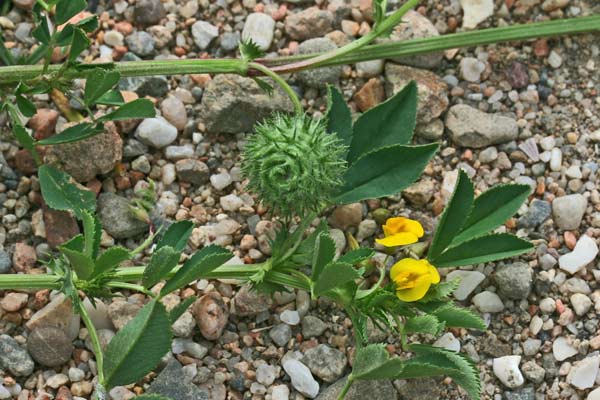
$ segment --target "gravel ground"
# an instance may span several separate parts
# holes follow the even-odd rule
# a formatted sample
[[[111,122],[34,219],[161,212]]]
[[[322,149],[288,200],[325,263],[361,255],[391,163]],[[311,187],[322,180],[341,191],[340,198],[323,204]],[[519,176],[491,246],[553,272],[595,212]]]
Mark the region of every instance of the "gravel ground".
[[[302,96],[305,108],[318,117],[325,111],[324,84],[338,84],[355,111],[365,111],[415,79],[421,91],[416,142],[442,141],[442,148],[418,182],[398,196],[335,208],[327,214],[339,252],[346,248],[344,232],[352,232],[362,244],[372,246],[385,216],[400,214],[420,220],[430,234],[462,167],[474,181],[478,192],[507,181],[532,185],[534,193],[522,208],[503,228],[535,242],[535,252],[517,259],[447,272],[447,278],[463,277],[456,299],[480,312],[490,328],[485,333],[454,329],[437,340],[437,345],[464,352],[476,361],[482,378],[484,399],[600,399],[599,351],[600,273],[596,260],[600,230],[600,193],[597,186],[600,133],[600,34],[456,50],[408,59],[368,62],[298,74],[288,79]],[[275,110],[291,110],[292,104],[278,91],[270,99],[249,79],[233,76],[192,76],[124,78],[119,85],[127,98],[150,96],[159,112],[156,118],[107,126],[105,133],[82,143],[52,147],[45,155],[99,195],[99,211],[105,229],[101,243],[106,248],[118,243],[135,249],[149,228],[127,214],[127,202],[149,177],[157,182],[156,219],[192,220],[196,224],[188,251],[216,242],[233,250],[239,262],[259,262],[270,254],[268,239],[274,226],[266,211],[246,189],[240,173],[240,150],[254,122]],[[330,301],[311,302],[306,292],[291,292],[268,299],[229,283],[203,280],[164,299],[169,308],[194,293],[202,298],[174,324],[176,339],[158,374],[138,384],[111,390],[112,399],[128,399],[147,390],[181,399],[335,399],[353,355],[350,319]],[[91,3],[102,24],[84,61],[225,57],[234,55],[240,38],[252,38],[272,56],[330,49],[371,30],[370,0],[294,1],[278,3],[249,0],[140,0]],[[0,399],[90,399],[96,368],[85,329],[62,296],[48,291],[0,292]],[[17,148],[0,115],[0,273],[41,272],[49,251],[80,230],[71,215],[42,207],[38,183],[28,155]],[[469,29],[587,15],[600,12],[597,0],[426,0],[388,40],[430,36]],[[467,396],[448,380],[377,382],[358,385],[350,392],[349,399],[461,399]],[[107,341],[140,309],[146,298],[125,292],[92,312],[103,341]],[[31,0],[12,0],[17,7],[0,18],[5,40],[16,53],[31,46]],[[37,96],[38,114],[27,123],[39,139],[61,131],[68,123],[46,96]],[[372,328],[372,339],[387,341],[391,350],[397,349],[397,341],[386,333]]]

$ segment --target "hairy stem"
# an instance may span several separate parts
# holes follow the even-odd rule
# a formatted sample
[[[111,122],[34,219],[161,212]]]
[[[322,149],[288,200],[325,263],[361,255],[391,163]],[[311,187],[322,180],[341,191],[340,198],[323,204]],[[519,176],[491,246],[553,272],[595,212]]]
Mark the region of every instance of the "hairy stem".
[[[50,274],[2,274],[0,277],[0,290],[11,289],[60,289],[61,285],[61,279],[59,276]]]
[[[347,379],[345,384],[337,398],[337,400],[342,400],[344,399],[353,383],[353,379],[352,374],[350,374]]]
[[[87,311],[83,305],[80,302],[78,305],[78,310],[83,321],[88,331],[92,345],[96,360],[98,379],[99,384],[103,387],[105,386],[105,382],[103,368],[103,352],[99,338],[95,327]]]
[[[289,97],[294,105],[294,108],[297,115],[302,115],[304,111],[299,98],[295,91],[293,90],[283,78],[276,73],[272,71],[267,67],[261,64],[252,62],[248,64],[249,68],[254,69],[269,77],[283,89]]]

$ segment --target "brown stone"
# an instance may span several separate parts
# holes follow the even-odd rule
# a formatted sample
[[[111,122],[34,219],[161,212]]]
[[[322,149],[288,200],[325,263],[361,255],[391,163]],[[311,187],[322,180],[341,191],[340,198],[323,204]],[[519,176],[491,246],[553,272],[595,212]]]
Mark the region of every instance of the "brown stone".
[[[13,267],[16,272],[26,272],[30,269],[34,267],[37,260],[37,256],[34,248],[22,242],[20,242],[15,244],[15,250],[13,256]]]
[[[54,134],[54,132],[59,114],[56,110],[42,108],[37,110],[36,114],[29,120],[28,125],[34,132],[34,136],[36,140],[41,140],[49,137]]]
[[[378,78],[371,78],[362,88],[357,91],[353,97],[353,99],[360,111],[364,112],[375,106],[385,100],[385,93],[384,86]]]
[[[53,248],[55,248],[59,245],[69,240],[80,232],[79,227],[76,220],[69,212],[56,210],[50,208],[44,205],[43,216],[46,234],[46,239],[49,245]]]
[[[37,170],[36,164],[30,152],[24,149],[18,151],[15,155],[15,168],[20,172],[25,175],[30,175],[34,174]]]
[[[207,340],[216,340],[221,336],[229,317],[229,311],[221,296],[218,292],[210,292],[199,299],[194,306],[193,313],[201,333]]]
[[[14,312],[18,311],[24,307],[27,303],[29,296],[25,293],[8,293],[0,302],[0,308],[7,312]]]
[[[330,11],[322,10],[315,6],[306,9],[300,12],[294,13],[288,16],[285,21],[285,30],[289,37],[296,40],[304,40],[318,37],[322,37],[333,29],[334,17]]]
[[[362,220],[363,214],[363,207],[361,203],[353,203],[339,206],[334,210],[329,220],[332,227],[344,230],[348,229],[350,227],[357,227]]]

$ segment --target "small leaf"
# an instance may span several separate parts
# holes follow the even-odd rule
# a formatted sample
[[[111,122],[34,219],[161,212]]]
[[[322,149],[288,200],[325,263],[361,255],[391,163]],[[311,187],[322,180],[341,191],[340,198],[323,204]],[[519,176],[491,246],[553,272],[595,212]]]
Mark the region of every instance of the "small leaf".
[[[432,158],[439,146],[435,144],[427,144],[429,145],[415,146],[395,145],[381,148],[364,155],[353,163],[344,174],[344,182],[339,194],[334,201],[339,204],[347,204],[367,199],[371,199],[394,195],[410,185],[418,178],[428,162]]]
[[[338,89],[332,85],[328,85],[328,95],[327,99],[328,103],[326,118],[327,118],[327,131],[333,134],[336,134],[343,144],[349,148],[353,137],[353,129],[351,112],[342,95]]]
[[[172,337],[170,320],[167,312],[163,304],[155,299],[144,306],[137,315],[118,332],[108,345],[105,355],[104,373],[107,387],[121,386],[136,382],[142,378],[156,367],[166,353],[170,350]]]
[[[161,291],[161,297],[188,284],[193,281],[201,278],[233,257],[233,254],[224,248],[216,245],[210,245],[195,253],[190,259],[188,259],[185,263],[165,285]]]
[[[402,360],[399,357],[391,358],[383,344],[371,344],[357,349],[353,365],[352,378],[360,380],[368,380],[391,379],[395,378],[404,368]]]
[[[37,25],[35,29],[31,32],[32,36],[40,42],[40,43],[48,45],[51,39],[50,29],[49,27],[47,18],[44,16],[37,21]]]
[[[113,70],[109,71],[99,68],[93,70],[88,74],[84,94],[84,103],[88,106],[92,104],[103,95],[110,90],[119,82],[120,76],[119,72]]]
[[[476,238],[462,243],[454,247],[451,247],[436,258],[430,260],[432,264],[439,268],[444,267],[455,267],[489,262],[511,257],[525,253],[533,249],[533,245],[527,241],[510,234],[503,233],[501,234],[492,234]]]
[[[419,315],[407,319],[404,326],[404,333],[424,333],[434,335],[438,335],[444,327],[444,324],[439,321],[434,315]]]
[[[34,104],[29,100],[23,96],[21,95],[17,95],[16,97],[15,95],[16,101],[16,103],[18,107],[20,112],[25,116],[28,117],[32,117],[36,112],[36,108]]]
[[[179,252],[183,251],[192,232],[194,224],[190,221],[183,220],[178,222],[171,224],[157,245],[155,250],[157,250],[165,246],[169,246]]]
[[[84,253],[89,257],[93,259],[97,253],[99,249],[101,236],[102,235],[98,233],[101,231],[101,227],[98,218],[90,212],[86,210],[84,210],[81,215],[81,219],[83,224],[84,232]]]
[[[155,117],[155,110],[152,102],[146,99],[136,99],[121,106],[115,111],[99,118],[99,121],[109,121],[133,119],[150,118]]]
[[[69,24],[64,27],[60,32],[55,33],[55,39],[54,37],[55,45],[56,46],[61,47],[65,46],[69,46],[72,42],[73,38],[73,32],[75,29],[74,25]]]
[[[87,7],[87,0],[61,0],[57,2],[55,16],[57,26],[58,25],[62,25],[77,14],[82,11]]]
[[[263,56],[265,54],[251,38],[246,40],[242,40],[239,44],[239,49],[242,59],[246,61],[252,61]]]
[[[313,281],[317,281],[325,266],[332,262],[335,256],[336,252],[335,242],[331,238],[328,233],[322,233],[316,238],[313,256],[312,269],[312,277]]]
[[[83,252],[84,250],[85,243],[84,238],[82,234],[77,234],[77,235],[73,237],[69,240],[60,246],[74,251],[80,252]]]
[[[418,301],[424,303],[434,301],[438,301],[446,299],[458,288],[461,279],[456,279],[446,282],[442,282],[438,284],[432,285],[429,290],[423,298]]]
[[[105,105],[122,106],[125,102],[121,93],[117,90],[110,90],[96,100],[95,104]]]
[[[529,185],[510,184],[508,185],[498,185],[486,191],[476,198],[473,204],[473,208],[460,233],[455,237],[452,243],[454,245],[490,232],[507,221],[511,217],[516,213],[532,191]]]
[[[446,326],[452,328],[454,327],[459,328],[474,329],[483,331],[487,328],[483,320],[476,314],[469,310],[458,306],[452,302],[446,301],[438,301],[440,302],[424,303],[416,303],[415,306],[420,310],[428,314],[434,315],[439,320],[444,322]]]
[[[72,62],[76,60],[81,53],[88,48],[91,42],[84,31],[80,29],[74,29],[73,34],[73,38],[70,49],[69,53],[68,60]]]
[[[474,192],[473,185],[471,181],[463,170],[459,169],[457,182],[454,192],[443,213],[438,224],[433,240],[428,252],[428,258],[432,261],[448,247],[454,238],[460,231],[471,211],[473,202]],[[439,267],[438,263],[434,265]]]
[[[15,60],[13,55],[10,50],[9,51],[5,45],[1,32],[0,33],[0,61],[1,61],[7,66],[14,65],[16,64],[16,60]]]
[[[274,91],[274,87],[263,79],[258,78],[256,77],[251,78],[256,82],[258,86],[270,96],[272,96],[272,95]]]
[[[357,248],[359,249],[352,250],[345,254],[341,256],[338,260],[338,262],[349,263],[347,264],[355,265],[359,263],[369,259],[373,256],[374,252],[372,249],[366,248]]]
[[[314,232],[307,236],[300,244],[294,253],[291,260],[295,263],[299,265],[303,265],[307,266],[312,264],[312,254],[314,249],[314,245],[317,237],[322,233],[328,231],[328,227],[324,220],[321,220],[320,224],[317,227]]]
[[[90,278],[93,272],[94,268],[94,264],[92,260],[89,256],[82,252],[73,250],[63,246],[59,247],[60,252],[66,256],[72,268],[76,272],[78,279],[86,280]]]
[[[173,308],[170,312],[169,317],[172,323],[175,323],[193,303],[197,300],[197,296],[191,296],[186,298],[182,301],[182,302]]]
[[[104,131],[104,128],[100,125],[95,125],[91,123],[84,122],[70,127],[57,134],[42,140],[38,141],[38,144],[43,145],[54,145],[75,142],[89,138],[98,134]]]
[[[96,206],[95,194],[89,190],[81,189],[71,182],[69,176],[53,167],[45,164],[38,167],[38,176],[43,197],[47,205],[53,209],[65,211],[73,211],[75,215],[81,218],[82,211],[87,210],[94,213]]]
[[[354,133],[347,158],[350,165],[363,155],[379,148],[394,145],[406,145],[411,141],[416,123],[417,97],[417,84],[412,81],[402,89],[402,90],[386,101],[374,107],[362,114],[354,124]]]
[[[98,18],[96,15],[92,15],[79,21],[74,25],[81,29],[85,32],[90,33],[98,29]]]
[[[23,126],[18,124],[14,124],[13,129],[14,134],[20,146],[29,151],[33,151],[35,148],[35,141],[28,132]]]
[[[335,262],[327,265],[323,270],[319,276],[319,278],[314,285],[313,292],[314,296],[318,296],[335,288],[340,287],[345,284],[361,277],[361,273],[351,265],[337,262]]]
[[[95,264],[94,270],[92,278],[94,278],[104,273],[112,271],[118,267],[120,263],[127,260],[131,258],[129,250],[119,246],[115,246],[110,248],[103,253],[96,259]]]
[[[151,288],[168,275],[177,265],[181,256],[180,252],[169,246],[163,246],[154,252],[147,267],[145,268],[142,281],[145,288]]]

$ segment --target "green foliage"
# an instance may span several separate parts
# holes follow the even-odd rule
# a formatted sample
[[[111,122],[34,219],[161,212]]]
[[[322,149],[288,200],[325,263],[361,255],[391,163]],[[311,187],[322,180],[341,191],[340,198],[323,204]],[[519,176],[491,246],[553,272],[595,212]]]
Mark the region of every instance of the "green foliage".
[[[96,207],[96,202],[94,193],[88,190],[78,188],[78,186],[71,182],[71,178],[66,174],[49,165],[43,165],[38,168],[38,176],[43,197],[47,205],[55,210],[72,211],[80,218],[84,211],[94,212]]]
[[[391,358],[383,344],[372,344],[367,346],[357,349],[353,365],[352,378],[358,380],[368,380],[393,379],[399,375],[404,368],[404,364],[400,358]]]
[[[137,396],[133,399],[142,400],[172,400],[168,398],[160,395],[154,394],[144,394],[140,396]]]
[[[60,25],[63,24],[80,12],[84,10],[87,6],[87,2],[84,0],[59,0],[56,5],[56,23]]]
[[[484,322],[480,317],[469,310],[456,306],[453,302],[447,301],[439,301],[426,303],[420,302],[416,304],[416,307],[423,312],[436,317],[440,321],[444,322],[447,327],[459,327],[480,330],[485,330],[486,326]]]
[[[264,56],[264,53],[252,39],[242,40],[239,44],[239,48],[240,54],[242,59],[248,62],[252,61],[256,59]]]
[[[178,264],[180,257],[180,252],[170,246],[162,246],[154,252],[147,267],[145,268],[142,282],[143,282],[144,287],[149,289],[167,276]]]
[[[111,121],[146,118],[151,118],[155,116],[155,111],[151,101],[147,99],[137,99],[121,105],[118,109],[99,118],[98,121],[102,122]]]
[[[312,273],[312,280],[318,281],[319,277],[327,265],[333,261],[336,252],[335,243],[327,233],[321,233],[317,238],[315,242],[315,246],[313,254]]]
[[[361,271],[356,269],[350,264],[338,262],[333,262],[326,265],[323,270],[315,280],[313,288],[313,296],[319,296],[333,289],[341,287],[347,283],[352,282],[362,276]]]
[[[346,156],[351,144],[353,136],[353,123],[350,109],[347,105],[342,95],[336,87],[329,85],[328,88],[328,109],[326,117],[327,125],[327,130],[329,133],[336,134],[346,149],[344,153],[344,158]]]
[[[404,333],[424,333],[433,335],[437,335],[443,330],[445,325],[438,320],[435,315],[429,315],[425,314],[407,318],[404,327]]]
[[[68,259],[70,264],[72,268],[76,273],[78,278],[81,279],[86,280],[91,277],[94,270],[94,263],[90,256],[86,254],[82,251],[74,250],[70,248],[63,246],[59,246],[60,252]]]
[[[109,344],[106,350],[104,369],[105,380],[108,387],[131,384],[138,381],[155,368],[162,358],[170,349],[172,335],[171,328],[171,321],[165,307],[158,300],[154,299],[144,306],[137,315],[118,332]]]
[[[85,122],[70,127],[57,134],[36,142],[41,145],[54,145],[74,142],[83,140],[96,135],[104,131],[104,126]]]
[[[99,256],[95,261],[94,271],[91,278],[97,277],[105,273],[110,272],[117,268],[121,262],[123,262],[131,258],[130,251],[120,246],[116,246],[108,249]]]
[[[158,250],[163,247],[168,246],[172,247],[175,251],[179,252],[183,251],[192,232],[194,225],[191,221],[186,221],[184,220],[171,224],[157,245],[156,250]]]
[[[197,296],[191,296],[186,298],[179,304],[172,309],[169,314],[169,317],[173,324],[174,323],[175,323],[192,304],[197,300]]]

